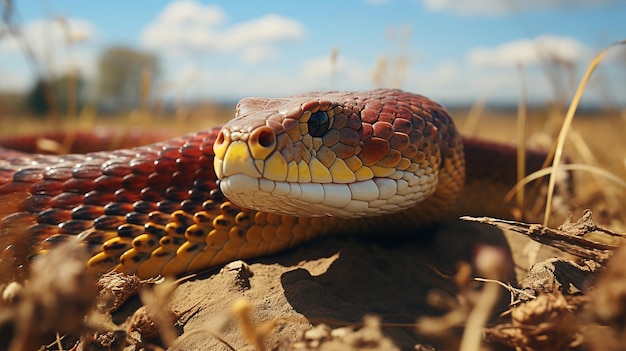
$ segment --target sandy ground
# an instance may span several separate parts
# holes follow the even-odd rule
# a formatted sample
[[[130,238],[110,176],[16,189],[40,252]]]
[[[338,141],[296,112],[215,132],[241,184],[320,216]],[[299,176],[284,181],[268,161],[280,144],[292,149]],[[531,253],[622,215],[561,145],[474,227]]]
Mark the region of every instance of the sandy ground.
[[[500,281],[517,287],[532,263],[560,254],[553,249],[536,245],[521,234],[505,232],[488,225],[455,220],[441,223],[406,236],[380,234],[372,237],[335,235],[315,240],[285,252],[244,262],[236,261],[219,269],[179,281],[170,296],[162,294],[150,299],[150,293],[163,292],[167,282],[147,283],[148,288],[133,295],[110,315],[90,311],[94,303],[96,275],[86,269],[78,246],[62,246],[34,262],[32,274],[15,304],[8,296],[9,287],[3,289],[3,305],[0,309],[0,349],[10,349],[8,340],[21,340],[22,345],[11,350],[34,349],[46,344],[45,350],[159,350],[168,346],[173,350],[457,350],[463,328],[468,328],[467,316],[476,296],[485,293],[487,285],[495,286],[500,294],[499,301],[491,312],[492,320],[486,325],[503,324],[509,319],[495,317],[509,309],[510,293],[497,285],[472,282],[471,277],[480,277],[477,267],[473,267],[478,252],[488,247],[496,249],[501,271]],[[459,310],[463,318],[437,338],[429,338],[417,333],[416,324],[436,329],[443,323],[422,318],[443,315],[451,310]],[[159,318],[146,318],[142,304],[165,317],[157,327],[151,322]],[[114,285],[114,289],[128,291],[131,285]],[[58,345],[54,342],[56,330],[63,338]],[[475,332],[480,335],[485,324],[481,322]],[[433,297],[437,297],[439,302],[433,305]]]
[[[513,284],[518,280],[513,268],[518,266],[518,275],[523,275],[528,263],[523,251],[529,241],[518,234],[504,234],[500,230],[484,225],[455,221],[439,224],[426,233],[417,233],[414,237],[396,238],[394,242],[383,238],[329,237],[309,243],[290,251],[249,262],[250,277],[225,269],[218,273],[181,284],[175,292],[171,304],[174,310],[186,310],[195,305],[182,325],[183,338],[177,344],[177,350],[229,350],[224,344],[200,330],[213,330],[237,350],[255,349],[242,337],[237,323],[227,317],[234,301],[244,296],[255,306],[253,320],[257,322],[274,321],[277,325],[264,343],[269,348],[286,348],[314,325],[324,323],[333,327],[347,326],[362,322],[364,316],[373,314],[381,317],[383,323],[414,324],[417,318],[427,315],[437,315],[444,312],[429,305],[426,298],[430,292],[439,291],[453,298],[456,289],[455,282],[449,277],[455,274],[458,262],[471,262],[478,245],[491,245],[501,248],[515,264],[510,266],[507,280]],[[420,337],[411,326],[383,328],[383,332],[399,349],[412,350],[416,344],[430,345],[430,341]],[[510,298],[504,289],[498,312],[505,311]],[[555,254],[551,249],[540,251],[538,259]]]
[[[346,326],[359,327],[367,314],[379,316],[383,324],[382,333],[343,339],[338,343],[324,343],[317,349],[362,350],[386,350],[396,348],[404,350],[429,350],[428,345],[434,346],[437,350],[446,349],[441,340],[433,341],[417,334],[414,325],[423,316],[442,315],[445,311],[429,303],[430,293],[439,292],[453,300],[458,298],[457,285],[452,277],[458,270],[458,262],[472,262],[478,245],[485,244],[500,247],[512,263],[502,281],[517,285],[532,263],[562,254],[553,249],[535,244],[520,234],[504,232],[486,225],[457,221],[438,224],[428,231],[416,232],[414,236],[386,239],[384,233],[375,238],[333,236],[316,240],[284,253],[247,261],[250,276],[237,270],[224,269],[181,283],[174,292],[170,301],[162,301],[163,307],[167,304],[175,311],[184,311],[178,320],[178,337],[173,350],[231,350],[223,341],[236,350],[252,350],[256,348],[242,335],[240,324],[231,316],[234,303],[242,297],[246,297],[254,309],[252,320],[256,323],[271,323],[274,327],[261,342],[266,349],[287,350],[302,346],[302,335],[308,330],[307,338],[329,339],[328,334],[311,332],[311,328],[322,323],[335,328]],[[142,305],[138,297],[132,297],[113,317],[113,322],[122,328],[125,319]],[[501,302],[491,315],[495,316],[508,309],[509,295],[506,290],[501,289]],[[157,349],[152,344],[165,345],[151,339],[148,344],[139,344],[138,348]],[[258,331],[263,328],[257,325],[251,329]],[[0,345],[4,345],[2,335],[0,330]],[[135,340],[137,335],[129,334],[129,338]]]

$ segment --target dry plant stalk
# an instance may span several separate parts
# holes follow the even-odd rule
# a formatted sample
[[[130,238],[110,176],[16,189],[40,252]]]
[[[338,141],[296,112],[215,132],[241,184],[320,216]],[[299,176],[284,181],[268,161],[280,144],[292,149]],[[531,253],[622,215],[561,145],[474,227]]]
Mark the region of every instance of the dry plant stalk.
[[[272,331],[280,321],[276,320],[272,320],[261,323],[257,323],[252,320],[252,312],[254,308],[253,304],[246,298],[239,298],[232,303],[231,308],[232,313],[238,323],[242,335],[250,344],[254,346],[256,350],[261,351],[266,350],[265,341]]]
[[[571,216],[562,226],[557,229],[553,229],[539,224],[530,224],[521,222],[499,219],[488,217],[476,217],[464,216],[460,218],[463,220],[489,224],[505,230],[511,230],[523,234],[540,243],[546,245],[556,248],[562,251],[584,259],[593,260],[602,264],[608,260],[617,246],[597,242],[586,239],[583,235],[595,232],[601,232],[611,236],[625,236],[622,234],[616,233],[608,229],[597,226],[591,216],[591,211],[587,210],[583,216],[576,222],[571,222]]]
[[[581,81],[571,102],[564,121],[563,122],[557,139],[557,143],[555,149],[555,153],[552,164],[552,172],[551,172],[548,184],[548,190],[543,224],[547,226],[551,209],[551,205],[557,178],[558,169],[560,165],[562,158],[564,144],[574,116],[584,90],[587,84],[589,79],[608,51],[612,47],[626,44],[626,40],[622,40],[611,45],[603,50],[593,59]]]
[[[483,350],[483,331],[499,298],[501,288],[497,282],[504,276],[510,265],[505,253],[500,248],[483,245],[478,248],[473,262],[477,272],[488,279],[471,279],[472,269],[468,263],[459,264],[458,271],[453,278],[459,291],[454,299],[448,297],[438,293],[431,293],[429,297],[429,303],[434,306],[441,307],[449,311],[443,315],[436,317],[420,317],[415,326],[418,334],[437,340],[443,344],[445,349],[457,349],[461,351]],[[476,292],[472,285],[476,282],[485,283],[480,291]],[[457,332],[462,329],[462,335],[458,339]]]
[[[518,110],[516,128],[517,159],[517,182],[519,183],[524,177],[526,173],[525,162],[525,153],[526,149],[525,144],[525,130],[527,117],[526,100],[526,84],[523,66],[521,64],[517,67],[519,68],[521,88],[520,97],[520,101],[518,106]],[[519,209],[524,209],[524,191],[520,191],[516,193],[516,204]]]
[[[174,282],[167,279],[161,283],[156,285],[151,289],[143,289],[139,291],[141,299],[145,306],[144,311],[138,310],[133,316],[133,321],[129,327],[131,329],[140,331],[142,338],[150,339],[159,336],[165,345],[172,345],[177,336],[176,332],[173,327],[173,324],[179,317],[167,307],[171,299],[171,296],[177,286]]]
[[[12,351],[25,350],[34,350],[47,342],[47,338],[57,332],[62,334],[80,331],[86,331],[88,327],[84,325],[84,316],[91,310],[94,305],[97,293],[96,282],[96,275],[84,265],[86,252],[77,240],[70,240],[34,261],[31,268],[31,275],[28,283],[24,288],[23,295],[16,305],[11,307],[15,326],[15,334],[8,349]]]

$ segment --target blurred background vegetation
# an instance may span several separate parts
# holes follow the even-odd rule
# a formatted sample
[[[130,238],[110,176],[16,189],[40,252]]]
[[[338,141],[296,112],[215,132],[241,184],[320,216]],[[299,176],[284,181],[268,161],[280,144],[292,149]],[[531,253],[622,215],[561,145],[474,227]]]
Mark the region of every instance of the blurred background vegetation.
[[[151,124],[158,119],[173,120],[191,130],[199,126],[192,123],[193,115],[212,116],[201,128],[231,117],[236,100],[220,99],[179,99],[173,90],[186,88],[175,87],[163,74],[163,51],[148,50],[144,47],[110,43],[94,57],[96,74],[87,77],[77,63],[81,52],[76,47],[94,39],[74,28],[69,18],[51,11],[48,25],[51,45],[47,51],[42,52],[25,32],[24,22],[16,8],[19,2],[4,0],[0,8],[2,16],[0,40],[11,38],[18,43],[23,59],[27,63],[34,78],[31,87],[22,93],[3,89],[0,93],[0,124],[12,128],[2,128],[1,134],[19,133],[20,127],[14,124],[22,120],[27,126],[31,118],[45,122],[30,125],[34,128],[63,128],[62,122],[77,124],[87,128],[103,120],[131,120],[135,126],[141,126],[140,120]],[[412,46],[416,36],[414,24],[400,22],[387,28],[379,27],[387,50],[372,52],[372,64],[361,79],[368,81],[366,87],[408,88],[414,85],[415,78],[409,74],[414,66],[430,54],[426,51],[416,52]],[[529,118],[535,116],[544,123],[541,127],[546,134],[554,136],[581,75],[580,64],[567,55],[541,47],[536,47],[541,60],[540,69],[543,73],[550,93],[540,104],[534,103],[528,106]],[[475,100],[460,104],[443,101],[460,121],[467,133],[481,132],[477,125],[480,118],[497,115],[515,117],[519,106],[515,103],[502,104],[478,91]],[[603,103],[581,112],[585,114],[599,114],[626,119],[624,109],[619,100],[613,101],[615,94],[607,83],[617,77],[607,77],[606,71],[599,70],[593,83],[593,91],[605,91]],[[343,46],[328,49],[323,67],[330,67],[318,75],[327,81],[321,86],[331,89],[343,89],[342,78],[349,69],[344,61],[346,56]],[[531,69],[519,63],[519,86],[507,88],[520,90],[520,102],[526,105],[526,98],[533,93],[532,83],[527,81]],[[187,89],[202,90],[202,84],[220,86],[223,81],[182,83]],[[60,28],[64,37],[60,44],[52,39],[53,31]],[[626,63],[626,50],[621,50],[613,61]],[[60,70],[57,64],[59,60],[67,60],[68,69]],[[204,54],[187,53],[188,57],[198,55],[201,61]],[[52,8],[53,4],[42,1],[42,6]],[[459,88],[472,82],[458,81]],[[11,67],[6,65],[3,70],[10,73]],[[494,70],[493,75],[496,80],[500,72]],[[541,38],[529,42],[540,44]],[[416,91],[430,95],[430,91]],[[304,90],[309,85],[302,84]],[[245,73],[242,73],[245,86]]]

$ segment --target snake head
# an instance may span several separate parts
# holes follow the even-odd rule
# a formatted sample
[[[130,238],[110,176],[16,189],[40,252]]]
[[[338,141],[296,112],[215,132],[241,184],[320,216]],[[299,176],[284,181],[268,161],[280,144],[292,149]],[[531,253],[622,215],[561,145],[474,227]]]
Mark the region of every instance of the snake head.
[[[441,106],[424,97],[395,90],[378,90],[366,93],[312,93],[284,99],[248,98],[238,103],[236,117],[223,126],[214,145],[215,159],[214,164],[223,194],[239,206],[272,213],[300,216],[335,216],[349,218],[398,212],[412,206],[435,192],[442,158],[442,148],[447,148],[451,138],[446,133],[456,133],[449,116]]]

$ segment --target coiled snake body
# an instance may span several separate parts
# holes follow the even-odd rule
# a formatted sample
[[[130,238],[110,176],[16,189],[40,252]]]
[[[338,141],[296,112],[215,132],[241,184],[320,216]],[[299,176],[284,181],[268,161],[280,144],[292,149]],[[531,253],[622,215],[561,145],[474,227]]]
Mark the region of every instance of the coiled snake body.
[[[27,258],[77,234],[92,255],[87,265],[100,272],[116,270],[141,276],[176,275],[200,270],[236,259],[255,257],[283,250],[315,237],[334,232],[393,231],[442,218],[452,208],[463,186],[465,175],[465,161],[462,141],[449,115],[442,106],[425,97],[396,90],[377,90],[357,93],[314,93],[282,99],[246,98],[238,104],[236,117],[223,126],[146,146],[116,151],[56,156],[27,154],[4,149],[0,151],[0,193],[5,205],[0,204],[0,246],[5,264],[25,266]]]

